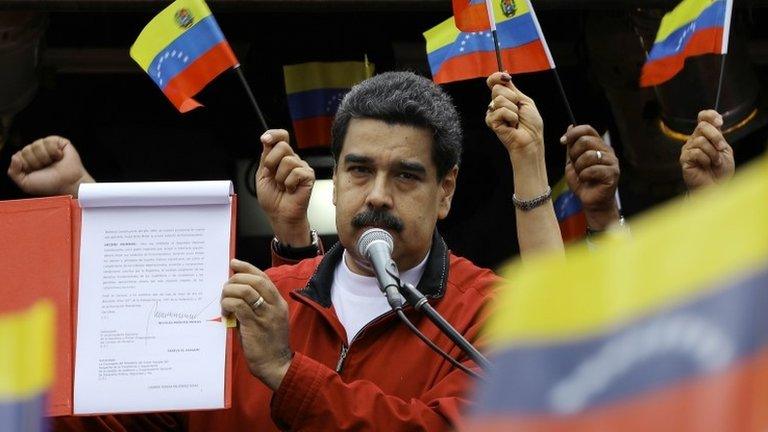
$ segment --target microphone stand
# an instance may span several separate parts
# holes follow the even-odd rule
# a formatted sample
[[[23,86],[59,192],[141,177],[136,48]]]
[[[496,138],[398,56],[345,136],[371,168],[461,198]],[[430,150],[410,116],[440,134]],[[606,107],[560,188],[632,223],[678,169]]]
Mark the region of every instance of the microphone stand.
[[[425,314],[432,322],[478,365],[484,370],[488,371],[490,367],[490,362],[448,322],[429,304],[425,296],[412,285],[407,283],[400,283],[399,290],[402,296],[417,310]]]

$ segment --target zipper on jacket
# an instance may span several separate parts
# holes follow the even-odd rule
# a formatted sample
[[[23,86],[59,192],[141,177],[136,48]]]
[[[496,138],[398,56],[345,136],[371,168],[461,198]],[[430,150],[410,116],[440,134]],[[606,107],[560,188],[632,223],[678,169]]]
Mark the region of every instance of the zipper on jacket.
[[[342,343],[340,355],[336,367],[336,373],[340,373],[342,371],[344,364],[346,358],[351,344],[355,342],[364,332],[366,330],[371,326],[395,314],[394,311],[388,311],[367,324],[361,329],[349,344],[349,346]]]
[[[343,367],[344,361],[347,355],[349,348],[346,344],[342,344],[339,359],[336,366],[336,373],[340,373]]]

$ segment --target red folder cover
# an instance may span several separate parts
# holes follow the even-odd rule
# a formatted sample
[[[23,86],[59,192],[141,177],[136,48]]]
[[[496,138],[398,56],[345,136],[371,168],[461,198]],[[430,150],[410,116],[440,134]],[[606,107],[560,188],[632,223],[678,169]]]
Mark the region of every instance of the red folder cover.
[[[55,379],[48,396],[49,404],[47,412],[50,416],[73,415],[73,384],[77,305],[77,290],[81,212],[76,200],[70,197],[59,196],[55,197],[7,201],[0,201],[0,299],[0,312],[29,306],[43,298],[51,300],[56,308],[56,320]],[[225,383],[225,408],[231,407],[232,329],[228,330],[227,337]],[[234,257],[235,235],[236,197],[233,197],[230,248],[230,257]]]

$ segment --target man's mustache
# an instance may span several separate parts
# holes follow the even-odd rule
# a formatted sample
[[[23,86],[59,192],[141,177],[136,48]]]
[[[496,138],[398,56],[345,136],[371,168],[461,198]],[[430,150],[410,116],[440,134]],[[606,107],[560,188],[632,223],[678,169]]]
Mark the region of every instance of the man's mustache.
[[[366,210],[354,216],[351,222],[352,226],[359,229],[368,226],[375,226],[380,228],[389,229],[399,233],[404,229],[404,224],[399,218],[386,211],[378,209],[371,210]]]

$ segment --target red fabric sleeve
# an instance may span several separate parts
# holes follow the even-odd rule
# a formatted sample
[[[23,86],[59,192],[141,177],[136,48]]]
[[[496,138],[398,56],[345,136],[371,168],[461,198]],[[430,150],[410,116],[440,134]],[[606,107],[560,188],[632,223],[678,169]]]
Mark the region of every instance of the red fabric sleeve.
[[[51,430],[58,432],[177,432],[185,430],[186,416],[182,413],[148,413],[150,414],[111,415],[84,417],[57,417],[51,419]]]
[[[442,431],[454,429],[460,422],[460,412],[466,409],[469,402],[464,397],[469,381],[464,372],[454,369],[417,399],[405,400],[386,394],[374,383],[364,380],[345,383],[335,371],[296,351],[289,369],[271,403],[271,415],[276,424],[289,430],[318,431],[384,430],[389,431]],[[465,365],[471,368],[475,365],[468,360]]]

